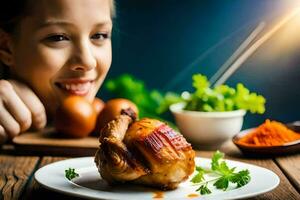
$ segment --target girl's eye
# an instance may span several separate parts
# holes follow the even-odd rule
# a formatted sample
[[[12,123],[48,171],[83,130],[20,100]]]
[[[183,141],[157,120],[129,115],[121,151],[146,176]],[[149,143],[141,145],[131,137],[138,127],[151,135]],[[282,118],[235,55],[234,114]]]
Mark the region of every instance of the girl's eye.
[[[46,38],[47,41],[54,42],[59,42],[67,40],[69,40],[69,38],[68,38],[64,35],[60,34],[62,35],[57,34],[59,35],[53,35]]]
[[[104,40],[109,38],[109,34],[105,33],[97,33],[93,35],[92,34],[91,39],[96,40]]]

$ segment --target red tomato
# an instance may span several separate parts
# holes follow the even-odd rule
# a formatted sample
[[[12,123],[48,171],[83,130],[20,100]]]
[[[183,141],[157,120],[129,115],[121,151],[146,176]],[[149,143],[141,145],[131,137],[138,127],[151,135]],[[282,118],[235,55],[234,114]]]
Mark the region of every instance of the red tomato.
[[[55,127],[58,132],[60,132],[66,136],[77,138],[88,136],[95,127],[97,117],[97,113],[91,103],[84,98],[79,96],[70,96],[65,99],[62,103],[57,110],[56,114],[55,123]]]
[[[121,114],[121,110],[124,109],[131,108],[136,114],[137,117],[138,115],[138,109],[136,105],[131,101],[127,99],[121,98],[115,98],[117,99],[112,99],[106,102],[104,107],[100,114],[98,116],[96,128],[96,130],[98,133],[99,135],[99,131],[110,121],[114,119],[119,115]]]
[[[97,114],[98,115],[103,109],[105,105],[104,101],[100,100],[102,99],[96,98],[95,98],[92,104],[92,105],[94,108]]]

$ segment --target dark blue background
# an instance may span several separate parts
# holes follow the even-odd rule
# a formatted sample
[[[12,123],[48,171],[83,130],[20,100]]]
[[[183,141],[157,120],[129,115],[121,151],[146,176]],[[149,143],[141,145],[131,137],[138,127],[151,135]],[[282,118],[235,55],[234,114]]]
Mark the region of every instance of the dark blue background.
[[[202,73],[210,78],[218,69],[232,54],[258,24],[262,21],[267,22],[266,30],[271,27],[293,9],[300,1],[292,0],[167,0],[116,0],[117,16],[115,23],[113,39],[113,63],[107,78],[113,78],[124,73],[129,73],[144,81],[148,89],[159,89],[163,91],[172,91],[181,92],[185,90],[192,90],[191,83],[191,76],[195,73]],[[275,34],[266,42],[234,73],[226,83],[232,86],[239,82],[244,83],[249,89],[265,96],[267,100],[265,115],[247,114],[244,124],[244,128],[258,125],[268,118],[285,122],[300,120],[300,14]],[[102,87],[99,96],[105,100],[111,97]]]

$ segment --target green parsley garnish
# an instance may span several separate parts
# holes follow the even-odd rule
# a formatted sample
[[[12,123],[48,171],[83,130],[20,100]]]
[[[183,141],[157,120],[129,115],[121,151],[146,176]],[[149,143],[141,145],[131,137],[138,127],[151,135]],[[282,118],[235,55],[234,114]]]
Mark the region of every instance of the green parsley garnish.
[[[72,180],[74,178],[79,177],[79,174],[76,173],[74,168],[68,168],[70,169],[66,169],[65,172],[65,176],[68,180]]]
[[[202,185],[195,191],[199,191],[201,195],[210,194],[211,192],[207,186],[207,183],[206,183]]]
[[[201,195],[206,194],[210,194],[211,192],[209,188],[208,189],[208,184],[209,182],[213,182],[213,186],[214,186],[218,189],[226,190],[228,187],[230,182],[236,184],[236,188],[241,187],[247,184],[251,179],[250,174],[248,170],[242,170],[238,172],[235,172],[235,167],[231,168],[230,169],[228,165],[227,164],[223,159],[225,154],[219,151],[216,151],[212,157],[211,168],[210,170],[206,170],[198,166],[196,166],[196,171],[198,172],[191,180],[191,182],[195,184],[201,186],[195,191],[199,191]],[[206,174],[212,174],[218,178],[206,181],[204,175]]]

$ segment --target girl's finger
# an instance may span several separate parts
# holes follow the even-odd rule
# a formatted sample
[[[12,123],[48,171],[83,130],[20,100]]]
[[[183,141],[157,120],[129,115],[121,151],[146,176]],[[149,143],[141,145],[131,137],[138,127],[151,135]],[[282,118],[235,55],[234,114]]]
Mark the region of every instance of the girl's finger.
[[[12,80],[10,80],[16,92],[30,111],[32,116],[32,123],[35,128],[40,129],[45,127],[47,121],[46,117],[46,113],[45,108],[42,103],[39,99],[31,89],[25,85],[19,82]]]
[[[20,126],[21,132],[26,130],[30,128],[31,124],[31,115],[30,111],[16,93],[12,85],[7,81],[3,83],[3,79],[2,81],[1,90],[6,90],[6,92],[1,94],[0,98],[1,98],[4,105],[5,109],[9,111],[10,113],[19,124]],[[6,85],[6,86],[3,85],[7,84]]]
[[[20,126],[16,120],[12,116],[5,108],[2,103],[2,105],[0,105],[0,123],[4,130],[11,139],[20,133]]]
[[[5,130],[4,129],[0,124],[0,145],[5,143],[7,139],[7,136]]]

